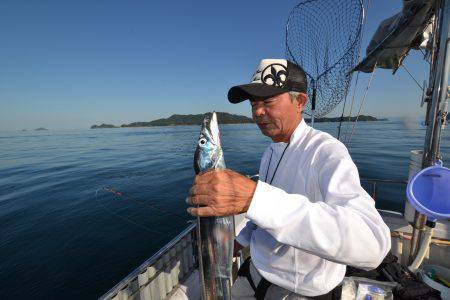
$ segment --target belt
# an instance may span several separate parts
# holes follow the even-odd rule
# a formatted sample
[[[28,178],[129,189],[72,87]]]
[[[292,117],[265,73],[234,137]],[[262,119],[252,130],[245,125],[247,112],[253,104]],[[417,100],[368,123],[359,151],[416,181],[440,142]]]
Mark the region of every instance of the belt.
[[[268,289],[272,284],[259,274],[256,269],[251,262],[251,258],[249,256],[244,262],[238,271],[237,275],[239,276],[246,277],[250,285],[255,292],[255,298],[258,300],[264,300],[266,294]]]

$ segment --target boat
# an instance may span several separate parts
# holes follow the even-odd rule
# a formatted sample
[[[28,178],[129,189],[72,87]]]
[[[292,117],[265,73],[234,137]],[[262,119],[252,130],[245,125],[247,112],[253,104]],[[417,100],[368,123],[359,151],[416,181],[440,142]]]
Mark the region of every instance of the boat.
[[[404,0],[403,10],[396,15],[382,22],[369,45],[368,54],[352,71],[372,72],[377,68],[392,69],[394,73],[401,65],[408,52],[418,48],[426,52],[425,59],[430,59],[430,72],[428,85],[423,87],[423,104],[427,105],[426,122],[427,130],[424,149],[411,149],[410,167],[408,177],[412,178],[422,170],[433,165],[440,159],[439,144],[441,132],[445,128],[447,113],[447,104],[450,91],[448,84],[450,68],[450,52],[448,48],[450,40],[450,0]],[[201,299],[202,292],[199,278],[196,227],[196,223],[191,223],[188,227],[103,295],[99,299],[125,300],[130,299]],[[417,265],[414,269],[420,266],[432,265],[450,269],[450,223],[449,218],[438,220],[429,238],[425,238],[427,217],[407,203],[404,213],[385,210],[378,211],[390,229],[392,242],[391,252],[403,266]],[[379,187],[387,184],[406,185],[412,180],[362,179],[366,186],[371,186],[371,195],[377,202]],[[239,257],[233,260],[234,277],[244,258],[250,254],[244,249]],[[245,215],[234,216],[235,232],[239,232],[245,223]],[[447,294],[441,292],[441,296],[444,300]],[[251,177],[257,181],[258,175]]]

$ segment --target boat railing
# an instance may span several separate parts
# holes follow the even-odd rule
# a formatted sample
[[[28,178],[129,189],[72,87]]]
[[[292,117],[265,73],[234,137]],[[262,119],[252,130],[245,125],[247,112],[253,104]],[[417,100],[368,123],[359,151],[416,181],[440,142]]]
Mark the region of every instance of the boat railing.
[[[196,245],[196,223],[191,223],[188,227],[147,260],[100,298],[101,299],[112,299],[116,300],[129,299],[166,299],[177,287],[197,269]]]
[[[402,185],[406,186],[408,182],[407,180],[386,179],[363,178],[361,178],[360,181],[363,182],[370,184],[372,187],[372,191],[371,195],[375,202],[378,195],[378,189],[379,185],[384,185],[391,184]],[[255,181],[259,180],[259,174],[254,174],[256,175],[247,175],[247,177]]]
[[[196,224],[194,221],[183,231],[122,280],[99,299],[111,299],[115,300],[130,299],[167,299],[198,267],[196,246]],[[408,181],[402,180],[377,179],[361,178],[361,182],[367,183],[371,185],[373,190],[371,195],[374,200],[377,198],[379,185],[392,184],[406,185]],[[233,261],[233,267],[234,273],[236,273],[240,260]],[[258,175],[248,176],[254,180],[258,180]]]
[[[376,199],[378,195],[378,187],[381,185],[393,184],[406,186],[408,182],[407,180],[402,180],[382,179],[376,179],[364,178],[360,178],[361,182],[363,182],[367,183],[372,186],[372,191],[371,196],[376,202]]]

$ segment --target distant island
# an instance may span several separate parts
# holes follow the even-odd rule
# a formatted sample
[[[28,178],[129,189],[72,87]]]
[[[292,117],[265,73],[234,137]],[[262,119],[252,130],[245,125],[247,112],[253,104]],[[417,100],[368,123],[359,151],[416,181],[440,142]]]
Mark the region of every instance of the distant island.
[[[381,118],[379,119],[375,117],[371,116],[364,115],[360,115],[358,118],[358,122],[361,121],[388,121],[388,119],[386,118]],[[314,122],[340,122],[341,118],[339,117],[331,117],[329,118],[325,117],[323,118],[316,118],[315,117]],[[343,118],[343,122],[349,122],[347,121],[353,122],[355,121],[357,117],[355,115],[354,117],[344,116]],[[311,122],[309,118],[305,118],[306,123],[307,122]]]
[[[205,116],[212,113],[206,113],[204,114],[191,114],[187,115],[175,114],[167,118],[158,119],[147,122],[135,122],[127,124],[122,124],[121,126],[117,126],[110,124],[93,125],[89,128],[94,129],[114,128],[141,127],[170,126],[193,125],[200,125]],[[217,112],[218,122],[221,124],[238,124],[253,123],[252,119],[245,116],[232,114],[224,112]],[[378,119],[372,116],[360,115],[357,121],[386,121],[386,118]],[[325,117],[321,118],[315,118],[314,122],[339,122],[341,117],[334,117],[328,118]],[[350,117],[351,123],[355,121],[356,117]],[[349,118],[348,116],[342,121],[348,122]],[[305,119],[308,123],[311,120],[305,117]]]
[[[42,127],[38,127],[40,128],[35,129],[35,131],[47,131],[48,129]]]
[[[100,125],[95,125],[91,126],[91,129],[96,129],[111,128],[117,128],[117,126],[109,124],[106,124],[104,123]]]
[[[202,121],[206,115],[210,115],[212,113],[207,113],[203,114],[191,114],[187,115],[175,114],[167,118],[157,119],[152,121],[146,122],[135,122],[128,124],[122,124],[120,127],[124,128],[127,127],[142,127],[165,126],[195,125],[200,125]],[[253,120],[250,118],[245,116],[232,114],[224,112],[217,112],[218,122],[221,124],[234,124],[253,123]],[[99,125],[95,125],[91,126],[91,129],[111,128],[115,128],[119,127],[110,124],[103,124]]]

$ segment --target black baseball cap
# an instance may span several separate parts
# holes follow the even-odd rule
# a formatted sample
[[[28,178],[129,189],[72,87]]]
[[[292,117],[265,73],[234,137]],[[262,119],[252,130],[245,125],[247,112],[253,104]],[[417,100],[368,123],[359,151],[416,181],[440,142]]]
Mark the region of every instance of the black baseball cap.
[[[232,103],[238,103],[251,98],[265,98],[274,96],[286,92],[294,91],[295,92],[306,93],[307,89],[307,78],[305,72],[297,64],[285,59],[262,59],[257,70],[253,75],[251,83],[232,87],[228,92],[228,100]]]

